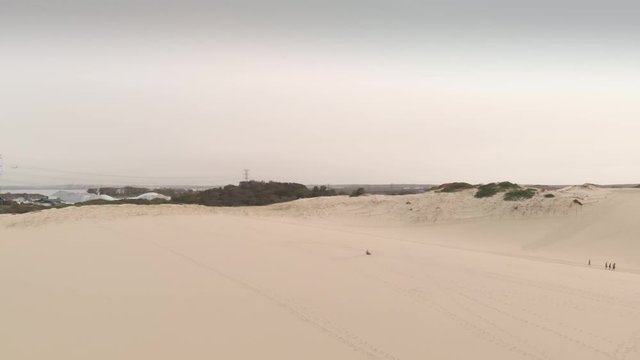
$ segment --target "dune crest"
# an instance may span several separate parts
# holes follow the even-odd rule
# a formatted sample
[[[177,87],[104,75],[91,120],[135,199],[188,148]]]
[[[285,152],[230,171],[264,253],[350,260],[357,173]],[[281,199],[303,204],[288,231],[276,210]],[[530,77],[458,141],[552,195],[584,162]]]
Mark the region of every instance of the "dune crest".
[[[75,208],[53,209],[30,214],[0,216],[0,225],[5,227],[36,226],[69,221],[96,220],[108,220],[122,217],[209,214],[223,213],[233,215],[272,216],[310,218],[325,218],[349,220],[372,220],[385,223],[414,224],[481,220],[488,218],[511,218],[557,216],[570,215],[579,206],[575,199],[584,205],[596,204],[605,199],[612,193],[623,191],[598,188],[594,186],[572,186],[555,191],[540,191],[531,199],[519,201],[504,201],[501,193],[489,198],[476,199],[473,195],[476,190],[467,190],[454,193],[441,193],[431,192],[422,194],[390,196],[386,195],[371,195],[359,197],[336,196],[304,199],[262,207],[206,207],[194,205],[157,205],[151,206],[115,205],[86,206]],[[544,194],[553,194],[554,198],[545,198]]]

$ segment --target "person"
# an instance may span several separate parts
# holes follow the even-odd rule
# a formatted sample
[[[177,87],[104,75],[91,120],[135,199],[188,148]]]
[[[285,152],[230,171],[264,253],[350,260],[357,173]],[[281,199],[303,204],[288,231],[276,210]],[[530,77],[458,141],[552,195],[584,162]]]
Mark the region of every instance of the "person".
[[[591,264],[590,258],[588,261],[588,266],[592,265]]]
[[[371,254],[369,250],[366,250],[366,255],[371,255]]]
[[[614,264],[613,262],[612,270],[615,270],[616,266],[615,262]]]
[[[606,261],[605,263],[605,269],[608,269],[609,267],[608,263]]]

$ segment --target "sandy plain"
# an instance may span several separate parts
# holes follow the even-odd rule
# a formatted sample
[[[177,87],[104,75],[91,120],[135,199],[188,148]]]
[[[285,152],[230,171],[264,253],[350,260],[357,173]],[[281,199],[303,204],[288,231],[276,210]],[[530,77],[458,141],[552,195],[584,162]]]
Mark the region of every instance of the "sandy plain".
[[[69,208],[21,215],[0,216],[0,359],[525,359],[639,359],[640,351],[640,190],[576,186],[552,192],[555,198],[545,198],[542,193],[527,201],[507,202],[498,197],[475,200],[472,191],[449,194],[317,198],[258,208],[208,208],[193,206],[104,206]],[[604,262],[616,262],[616,271],[604,270]]]

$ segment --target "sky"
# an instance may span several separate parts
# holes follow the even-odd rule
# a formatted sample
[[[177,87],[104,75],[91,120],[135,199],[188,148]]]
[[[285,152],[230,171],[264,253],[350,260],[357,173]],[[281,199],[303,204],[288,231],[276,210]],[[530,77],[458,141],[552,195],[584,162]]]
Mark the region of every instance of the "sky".
[[[306,184],[487,182],[507,180],[527,184],[640,183],[640,3],[631,1],[489,1],[475,0],[423,1],[329,0],[320,1],[264,0],[205,1],[187,0],[63,0],[59,1],[1,0],[0,5],[0,154],[4,155],[0,186],[70,183],[133,184],[191,184],[216,185],[239,182],[246,167],[252,179],[301,182]]]

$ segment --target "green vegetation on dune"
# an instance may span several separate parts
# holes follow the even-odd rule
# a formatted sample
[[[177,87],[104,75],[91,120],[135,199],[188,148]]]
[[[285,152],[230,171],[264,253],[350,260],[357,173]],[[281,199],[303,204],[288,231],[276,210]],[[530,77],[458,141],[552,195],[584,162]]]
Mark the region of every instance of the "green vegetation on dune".
[[[513,190],[522,189],[519,185],[509,182],[505,182],[495,183],[491,183],[479,186],[478,190],[474,196],[477,198],[491,197],[495,195],[500,192],[504,192],[509,190]]]
[[[475,188],[475,186],[468,183],[462,182],[452,182],[454,183],[449,183],[443,184],[433,189],[437,192],[452,193]]]
[[[476,198],[480,198],[491,197],[498,193],[499,189],[494,182],[489,184],[487,184],[479,186],[478,190],[474,195]]]
[[[29,204],[21,204],[13,203],[8,205],[0,205],[0,214],[22,214],[51,208],[45,206]]]
[[[233,185],[201,191],[192,191],[180,194],[173,198],[171,202],[185,204],[196,204],[210,206],[249,206],[266,205],[299,199],[323,196],[331,196],[336,195],[336,191],[323,186],[314,188],[310,190],[305,185],[294,183],[246,181],[241,183],[237,186]]]
[[[530,199],[536,194],[537,190],[535,189],[527,188],[529,189],[522,189],[510,191],[506,193],[505,192],[504,199],[506,201],[517,201],[521,200]]]
[[[545,194],[544,197],[547,198],[554,198],[555,196],[554,194],[548,193],[549,194]]]
[[[524,188],[514,183],[507,181],[497,182],[480,185],[475,186],[471,184],[463,182],[458,182],[443,184],[433,189],[437,192],[452,193],[470,189],[477,189],[477,190],[473,197],[480,198],[485,198],[492,197],[499,193],[505,193],[503,199],[507,201],[515,201],[529,199],[533,197],[536,194],[537,190],[532,188]]]
[[[522,188],[518,185],[507,181],[502,182],[498,183],[498,186],[503,190],[507,190],[517,188]]]

